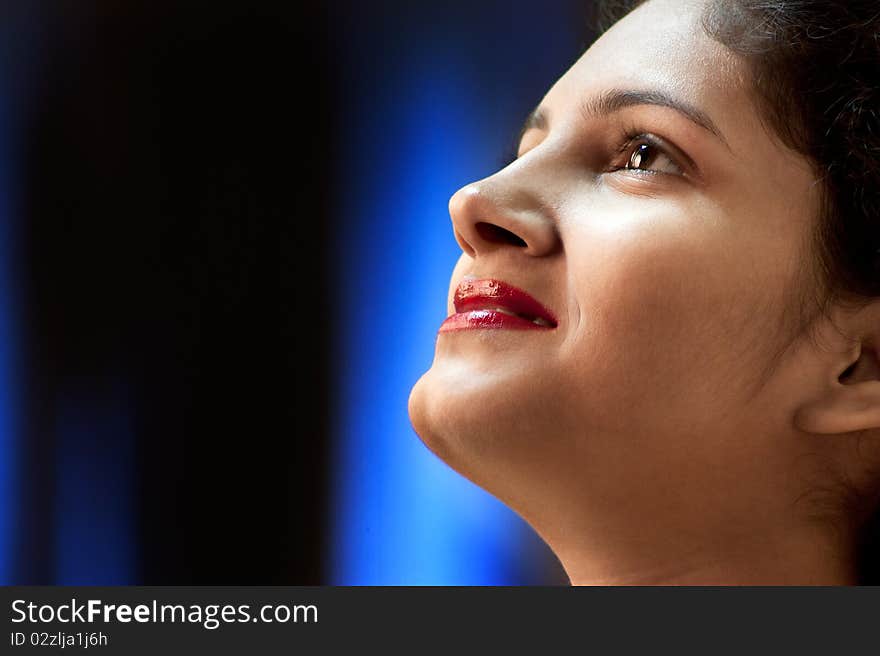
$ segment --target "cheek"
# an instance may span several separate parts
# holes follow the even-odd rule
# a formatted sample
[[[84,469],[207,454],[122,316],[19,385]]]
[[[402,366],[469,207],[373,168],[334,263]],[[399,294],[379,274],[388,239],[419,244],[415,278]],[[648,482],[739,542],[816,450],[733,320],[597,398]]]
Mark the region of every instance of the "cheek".
[[[664,229],[659,221],[654,229],[613,235],[592,235],[589,254],[577,258],[570,283],[579,318],[569,341],[570,385],[592,403],[597,417],[620,428],[620,422],[632,419],[635,425],[656,427],[655,422],[694,422],[705,416],[708,422],[741,403],[750,382],[759,371],[763,344],[767,342],[768,313],[779,309],[768,286],[756,285],[752,275],[761,270],[754,256],[737,252],[737,245],[708,231]]]

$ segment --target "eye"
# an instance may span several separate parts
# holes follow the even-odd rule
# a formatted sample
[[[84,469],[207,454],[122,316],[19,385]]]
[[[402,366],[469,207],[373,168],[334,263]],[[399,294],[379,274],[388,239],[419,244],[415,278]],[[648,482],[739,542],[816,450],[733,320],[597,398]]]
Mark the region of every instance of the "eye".
[[[666,151],[660,140],[650,135],[642,134],[631,137],[620,152],[627,156],[624,166],[612,169],[616,171],[621,170],[632,171],[642,175],[666,174],[679,176],[684,175],[684,171],[672,158]]]

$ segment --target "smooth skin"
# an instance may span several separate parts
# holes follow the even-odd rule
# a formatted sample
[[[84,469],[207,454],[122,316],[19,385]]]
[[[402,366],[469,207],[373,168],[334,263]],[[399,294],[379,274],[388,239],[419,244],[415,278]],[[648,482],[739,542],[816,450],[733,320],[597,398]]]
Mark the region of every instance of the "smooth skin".
[[[521,141],[518,160],[491,176],[463,187],[449,201],[454,233],[463,252],[452,274],[448,302],[464,276],[501,279],[528,291],[560,319],[555,330],[471,330],[439,334],[433,365],[417,382],[408,398],[411,422],[424,443],[445,462],[516,510],[554,550],[573,584],[853,584],[856,509],[843,503],[875,485],[880,456],[880,385],[876,352],[880,345],[880,303],[817,312],[811,239],[819,204],[817,176],[804,157],[786,148],[762,121],[746,64],[707,36],[700,25],[703,1],[649,0],[606,32],[546,94]],[[602,108],[596,99],[615,91],[638,92],[640,101]],[[694,108],[702,126],[676,109],[654,103],[662,95]]]

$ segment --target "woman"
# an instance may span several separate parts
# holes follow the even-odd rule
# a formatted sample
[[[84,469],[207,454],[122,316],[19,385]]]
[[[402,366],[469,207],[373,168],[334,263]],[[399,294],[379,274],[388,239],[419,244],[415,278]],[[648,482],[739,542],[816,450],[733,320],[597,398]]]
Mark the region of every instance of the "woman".
[[[626,10],[549,91],[524,126],[517,159],[498,173],[460,189],[449,202],[454,232],[463,253],[452,274],[447,319],[439,330],[433,364],[411,391],[408,413],[419,436],[442,460],[519,512],[555,551],[573,584],[856,584],[872,577],[867,543],[880,497],[880,183],[880,1],[824,0],[648,0]]]

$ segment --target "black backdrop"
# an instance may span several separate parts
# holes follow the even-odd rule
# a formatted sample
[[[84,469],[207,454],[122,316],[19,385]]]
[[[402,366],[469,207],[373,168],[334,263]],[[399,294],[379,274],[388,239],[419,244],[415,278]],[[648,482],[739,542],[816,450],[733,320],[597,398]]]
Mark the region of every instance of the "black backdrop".
[[[318,2],[249,2],[37,2],[15,9],[21,25],[40,25],[17,45],[32,74],[19,144],[24,167],[20,273],[25,291],[24,414],[26,446],[22,471],[26,487],[20,530],[19,582],[33,584],[58,582],[52,554],[59,542],[57,508],[59,470],[68,466],[56,441],[70,402],[96,416],[121,408],[133,444],[114,444],[112,432],[79,438],[102,468],[129,463],[119,479],[131,485],[136,549],[131,580],[78,582],[164,584],[313,584],[322,583],[327,447],[327,291],[322,266],[331,217],[328,184],[333,146],[330,130],[332,59],[324,11]]]

